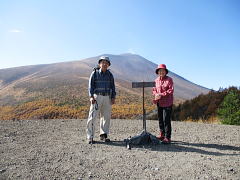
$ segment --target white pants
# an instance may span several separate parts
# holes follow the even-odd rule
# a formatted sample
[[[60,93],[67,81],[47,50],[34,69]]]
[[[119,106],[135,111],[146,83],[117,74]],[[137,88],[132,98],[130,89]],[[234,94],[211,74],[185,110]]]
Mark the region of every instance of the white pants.
[[[90,139],[94,137],[95,127],[95,123],[98,115],[99,113],[100,119],[100,134],[109,134],[110,121],[111,115],[111,109],[112,109],[111,105],[111,101],[109,96],[95,95],[94,93],[94,96],[97,102],[98,109],[96,111],[96,102],[95,104],[91,104],[90,108],[89,115],[87,123],[87,130],[86,128],[87,135],[87,139]]]

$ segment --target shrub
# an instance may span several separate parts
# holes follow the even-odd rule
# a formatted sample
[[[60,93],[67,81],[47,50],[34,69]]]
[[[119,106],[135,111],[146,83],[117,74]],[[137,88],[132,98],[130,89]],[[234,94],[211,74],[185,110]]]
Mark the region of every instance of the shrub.
[[[221,120],[221,123],[225,124],[234,125],[240,125],[240,95],[238,91],[234,89],[230,89],[230,90],[226,96],[225,97],[223,101],[218,109],[217,114],[218,112],[218,116]]]

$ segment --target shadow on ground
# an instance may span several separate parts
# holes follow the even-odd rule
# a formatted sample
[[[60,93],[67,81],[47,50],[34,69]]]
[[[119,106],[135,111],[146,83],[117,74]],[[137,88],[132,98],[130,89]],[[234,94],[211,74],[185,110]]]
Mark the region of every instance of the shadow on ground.
[[[136,145],[132,145],[132,148],[144,149],[154,151],[162,151],[181,152],[192,152],[206,155],[221,156],[227,155],[234,156],[240,156],[240,147],[227,145],[213,144],[193,143],[186,142],[180,141],[172,141],[172,143],[170,144],[162,144],[162,143],[155,145],[156,144]],[[100,144],[108,146],[126,147],[126,150],[128,150],[125,142],[123,141],[112,141],[107,143],[105,142],[98,141],[94,143],[96,144]],[[235,151],[231,153],[226,153],[223,151]]]

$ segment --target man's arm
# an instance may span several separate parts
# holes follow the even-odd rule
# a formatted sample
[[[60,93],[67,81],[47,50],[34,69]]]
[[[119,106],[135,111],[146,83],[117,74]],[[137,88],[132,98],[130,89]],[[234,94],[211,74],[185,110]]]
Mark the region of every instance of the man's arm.
[[[116,91],[115,88],[115,83],[113,75],[111,73],[111,83],[110,81],[111,85],[111,103],[114,104],[115,104]]]
[[[95,86],[94,82],[95,78],[94,73],[96,72],[93,71],[90,76],[89,81],[89,85],[88,90],[90,98],[91,103],[94,104],[95,101],[94,96],[94,92]]]

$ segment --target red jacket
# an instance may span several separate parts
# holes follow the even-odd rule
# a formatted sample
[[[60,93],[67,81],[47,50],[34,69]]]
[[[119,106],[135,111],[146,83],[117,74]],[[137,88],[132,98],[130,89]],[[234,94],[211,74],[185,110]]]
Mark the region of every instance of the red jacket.
[[[161,98],[156,101],[159,105],[161,107],[168,107],[173,105],[173,94],[174,90],[173,81],[171,77],[166,76],[161,79],[160,77],[159,77],[155,79],[155,86],[152,91],[153,95],[157,95],[157,94],[161,95]]]

